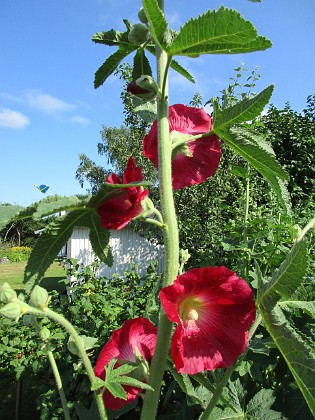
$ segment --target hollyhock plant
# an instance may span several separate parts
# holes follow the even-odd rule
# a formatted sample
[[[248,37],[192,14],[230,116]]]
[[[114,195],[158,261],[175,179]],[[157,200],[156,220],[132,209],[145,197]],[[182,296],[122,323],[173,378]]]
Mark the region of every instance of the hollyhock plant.
[[[94,371],[95,375],[105,381],[105,368],[112,359],[117,359],[116,368],[125,362],[136,363],[137,369],[130,374],[140,381],[145,381],[145,377],[148,370],[147,361],[152,358],[156,342],[157,328],[146,318],[139,317],[135,319],[125,321],[121,328],[113,332],[111,338],[103,348],[97,360]],[[115,398],[109,391],[105,390],[103,397],[105,407],[111,409],[116,410],[120,409],[125,405],[135,400],[142,389],[135,387],[124,385],[123,386],[127,394],[127,400],[119,398]]]
[[[202,109],[190,107],[181,104],[177,104],[169,107],[169,123],[170,139],[172,143],[173,150],[172,155],[172,181],[174,190],[183,188],[190,185],[199,184],[203,182],[215,173],[219,164],[221,152],[219,139],[215,134],[185,142],[185,138],[187,139],[192,136],[209,133],[212,127],[212,121],[210,116]],[[144,139],[143,154],[151,160],[154,165],[158,168],[158,135],[157,120],[155,120],[150,131]]]
[[[145,190],[140,186],[131,186],[133,187],[121,189],[120,191],[116,191],[115,195],[104,202],[98,207],[98,213],[101,218],[101,224],[103,228],[119,230],[126,226],[132,219],[140,215],[143,210],[141,205],[142,201],[146,198],[149,193],[149,190]],[[127,184],[142,181],[143,179],[141,167],[137,167],[133,157],[130,157],[128,161],[126,170],[124,172],[122,182],[116,174],[111,174],[105,182],[113,184]]]
[[[172,355],[175,366],[179,373],[193,374],[207,370],[213,370],[217,368],[225,368],[233,364],[239,355],[245,351],[248,343],[248,329],[255,319],[255,307],[252,290],[244,280],[238,277],[235,273],[224,267],[209,267],[193,269],[178,277],[172,285],[162,289],[160,293],[160,298],[164,309],[170,321],[178,323],[172,338]]]

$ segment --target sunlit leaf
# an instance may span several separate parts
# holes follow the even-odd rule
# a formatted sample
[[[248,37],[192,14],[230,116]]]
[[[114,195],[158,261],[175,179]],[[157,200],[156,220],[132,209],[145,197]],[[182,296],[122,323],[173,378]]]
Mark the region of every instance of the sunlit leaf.
[[[269,48],[271,45],[270,41],[263,37],[258,36],[256,30],[251,22],[247,21],[237,12],[222,6],[219,10],[210,10],[197,18],[190,19],[180,30],[168,50],[169,55],[178,55],[197,56],[201,54],[231,54],[254,51]]]
[[[160,8],[156,0],[143,0],[142,3],[146,15],[150,23],[150,31],[156,41],[162,49],[166,49],[166,42],[165,35],[168,25],[166,20],[164,14]]]
[[[134,57],[132,77],[134,81],[143,75],[147,75],[152,76],[152,72],[150,64],[145,54],[145,51],[141,48],[140,47]]]

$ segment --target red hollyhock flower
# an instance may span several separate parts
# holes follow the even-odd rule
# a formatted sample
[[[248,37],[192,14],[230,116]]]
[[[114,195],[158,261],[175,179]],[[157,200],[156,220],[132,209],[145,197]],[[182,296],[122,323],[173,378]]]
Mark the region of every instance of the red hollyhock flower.
[[[172,339],[172,354],[174,363],[179,373],[194,374],[202,371],[228,367],[234,363],[239,355],[246,349],[248,342],[248,329],[255,319],[255,305],[251,289],[244,280],[240,278],[233,272],[224,267],[209,267],[193,269],[178,277],[172,285],[162,289],[160,293],[160,298],[166,314],[171,321],[178,324]]]
[[[172,178],[174,190],[183,188],[190,185],[199,184],[203,182],[215,173],[219,164],[221,153],[219,138],[214,134],[209,136],[189,141],[187,143],[179,145],[173,149],[172,166]],[[179,140],[182,140],[187,137],[210,132],[212,126],[212,122],[211,118],[204,110],[186,106],[181,104],[177,104],[169,107],[169,122],[170,138],[173,145]],[[154,165],[158,168],[158,135],[157,120],[155,120],[150,131],[144,139],[143,154],[151,160]]]
[[[149,190],[145,190],[141,187],[135,186],[131,186],[133,187],[121,189],[120,191],[116,191],[113,197],[107,200],[98,207],[98,213],[101,218],[101,224],[103,228],[119,230],[124,227],[134,218],[142,213],[142,208],[141,203],[149,193]],[[141,168],[136,166],[134,159],[130,157],[127,164],[127,167],[123,175],[123,181],[115,174],[113,174],[108,177],[106,182],[113,184],[126,184],[141,181],[143,180],[142,172]]]
[[[120,329],[114,331],[110,339],[103,348],[97,360],[94,371],[95,375],[105,381],[105,368],[112,359],[118,359],[116,368],[124,362],[139,363],[139,368],[136,369],[138,380],[144,380],[143,373],[143,365],[139,359],[139,353],[144,361],[148,361],[153,355],[156,342],[157,328],[147,319],[142,317],[125,321],[123,325]],[[105,407],[110,409],[117,410],[121,408],[126,404],[130,403],[136,399],[141,389],[132,386],[122,385],[127,394],[127,400],[114,397],[109,391],[105,390],[103,397]],[[135,372],[134,370],[131,375]]]

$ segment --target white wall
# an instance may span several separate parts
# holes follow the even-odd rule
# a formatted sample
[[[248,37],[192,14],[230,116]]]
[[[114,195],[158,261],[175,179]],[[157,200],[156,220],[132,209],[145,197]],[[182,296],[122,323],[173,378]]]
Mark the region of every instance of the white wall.
[[[114,261],[112,268],[102,264],[100,270],[100,275],[111,277],[113,273],[121,274],[125,271],[130,269],[131,262],[139,264],[138,270],[141,275],[145,273],[147,268],[152,260],[159,260],[158,272],[162,272],[163,268],[163,263],[164,257],[163,246],[153,244],[128,228],[120,230],[111,230],[110,245]],[[89,239],[89,229],[80,227],[75,227],[71,236],[68,242],[67,251],[67,257],[78,259],[79,263],[85,265],[92,264],[94,256]]]

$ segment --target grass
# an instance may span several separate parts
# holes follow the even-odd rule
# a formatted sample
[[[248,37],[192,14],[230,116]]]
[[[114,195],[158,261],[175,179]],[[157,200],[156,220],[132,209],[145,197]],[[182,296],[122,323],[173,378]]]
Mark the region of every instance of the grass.
[[[23,281],[24,271],[27,262],[17,262],[15,263],[10,263],[0,264],[0,285],[5,282],[9,283],[14,290],[20,291],[24,289]],[[59,292],[65,292],[65,283],[59,283],[60,280],[64,280],[66,277],[66,270],[62,267],[58,261],[55,261],[48,269],[45,274],[41,281],[40,285],[47,289],[48,291],[55,290]]]

